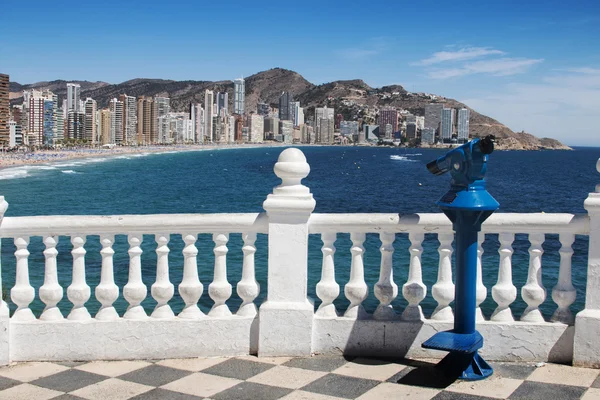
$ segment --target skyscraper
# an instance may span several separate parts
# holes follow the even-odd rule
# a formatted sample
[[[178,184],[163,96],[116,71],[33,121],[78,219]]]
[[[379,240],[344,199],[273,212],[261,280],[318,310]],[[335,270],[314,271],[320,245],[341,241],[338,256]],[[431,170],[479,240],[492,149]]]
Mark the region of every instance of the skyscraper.
[[[9,145],[9,129],[8,125],[9,115],[9,75],[4,74],[0,74],[0,145],[7,146]]]
[[[137,122],[137,102],[135,97],[123,94],[119,96],[119,101],[123,102],[123,143],[129,145],[136,144]]]
[[[266,103],[258,103],[257,106],[257,112],[258,114],[263,116],[264,117],[268,117],[271,111],[271,107]]]
[[[80,106],[80,85],[73,83],[67,83],[67,111],[81,111]]]
[[[245,82],[243,78],[239,78],[234,80],[234,114],[243,115],[245,110]]]
[[[109,109],[111,113],[111,143],[123,144],[123,103],[115,98],[112,98],[109,103]]]
[[[204,132],[205,138],[205,142],[212,143],[213,141],[213,110],[214,96],[214,92],[206,89],[205,93],[204,112],[205,116],[204,121],[205,119],[205,127]]]
[[[392,134],[398,131],[398,113],[396,109],[392,108],[382,108],[379,113],[378,124],[380,127],[380,133],[385,131],[385,139],[392,139]],[[386,127],[388,124],[391,125],[391,132],[386,131]]]
[[[304,111],[302,107],[300,107],[300,102],[291,102],[290,104],[292,116],[292,119],[294,126],[299,126],[303,124],[304,124]]]
[[[88,143],[92,144],[96,144],[98,139],[96,130],[97,128],[96,114],[97,112],[97,105],[96,101],[91,98],[86,98],[84,105],[85,120],[84,129],[84,139],[88,141]]]
[[[322,107],[324,108],[315,108],[315,126],[316,142],[323,144],[333,144],[334,134],[334,128],[335,120],[334,109],[332,108]]]
[[[458,112],[458,122],[457,126],[458,140],[461,141],[466,141],[469,137],[469,125],[470,113],[469,109],[461,108]]]
[[[439,103],[432,103],[425,106],[425,115],[424,128],[432,128],[436,133],[440,128],[440,126],[442,115],[443,104]]]
[[[263,142],[264,138],[264,118],[260,115],[252,113],[252,114],[248,115],[247,120],[247,125],[249,129],[249,137],[250,135],[249,141],[253,143]]]
[[[288,92],[283,92],[279,99],[279,120],[292,120],[292,114],[290,109],[290,105],[293,101],[292,95]]]
[[[217,93],[217,115],[221,116],[221,111],[224,110],[227,115],[228,113],[228,93],[226,92],[221,92]]]
[[[441,131],[441,136],[444,141],[450,141],[454,132],[455,110],[451,108],[442,108]]]
[[[25,144],[40,146],[46,144],[50,145],[54,144],[56,129],[56,120],[58,109],[55,105],[58,97],[48,90],[42,92],[35,90],[24,92],[24,97],[27,107],[24,108],[28,114],[27,121],[28,125],[27,130],[27,137],[24,137]]]
[[[137,101],[137,144],[151,144],[152,132],[156,130],[155,110],[152,98],[147,98],[144,96],[140,96]]]
[[[170,98],[162,97],[155,97],[154,100],[155,111],[156,125],[156,132],[153,132],[152,143],[167,143],[168,132],[170,132],[170,122],[169,118],[170,108]]]
[[[192,130],[194,135],[194,143],[204,143],[204,132],[205,126],[204,119],[205,117],[204,110],[199,102],[198,104],[191,104],[191,118],[193,126]]]
[[[99,120],[98,128],[100,137],[100,143],[103,145],[111,143],[111,112],[107,109],[102,109],[99,114],[100,115]]]

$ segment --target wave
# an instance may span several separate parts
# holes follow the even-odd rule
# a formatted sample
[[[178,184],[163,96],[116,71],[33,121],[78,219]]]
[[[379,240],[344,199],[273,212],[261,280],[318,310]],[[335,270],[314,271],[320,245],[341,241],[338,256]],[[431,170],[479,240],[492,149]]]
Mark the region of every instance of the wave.
[[[391,160],[400,161],[405,161],[414,162],[418,160],[413,160],[408,158],[407,156],[397,155],[391,155],[390,158]]]
[[[20,167],[21,168],[13,168],[2,170],[0,170],[0,180],[7,180],[12,179],[23,178],[29,176],[28,168],[24,168]]]
[[[69,174],[78,174],[81,172],[77,172],[72,170],[65,170],[61,171],[62,173]]]

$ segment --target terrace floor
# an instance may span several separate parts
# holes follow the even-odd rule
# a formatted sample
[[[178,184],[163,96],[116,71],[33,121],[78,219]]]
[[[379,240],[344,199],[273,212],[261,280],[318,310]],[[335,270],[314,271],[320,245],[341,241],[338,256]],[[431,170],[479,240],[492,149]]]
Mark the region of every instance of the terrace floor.
[[[208,358],[135,361],[83,362],[40,362],[20,363],[0,368],[0,399],[71,400],[80,399],[123,400],[127,399],[146,400],[183,400],[202,399],[225,400],[245,399],[260,400],[282,399],[289,400],[326,400],[347,399],[376,400],[397,399],[426,400],[430,399],[443,400],[521,399],[534,400],[600,399],[600,370],[588,369],[552,364],[545,364],[537,367],[531,363],[492,363],[495,375],[483,381],[467,382],[449,380],[435,372],[433,360],[382,360],[342,357],[317,356],[309,358],[260,358],[249,356],[233,358]]]

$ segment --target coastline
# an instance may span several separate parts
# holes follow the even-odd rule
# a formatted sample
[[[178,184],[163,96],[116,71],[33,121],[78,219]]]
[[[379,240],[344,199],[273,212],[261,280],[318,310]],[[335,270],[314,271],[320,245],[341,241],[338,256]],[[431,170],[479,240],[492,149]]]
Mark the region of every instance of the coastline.
[[[263,143],[259,144],[232,144],[220,145],[216,144],[202,145],[148,146],[117,147],[110,149],[92,149],[86,148],[67,150],[39,150],[34,152],[20,153],[4,153],[0,154],[0,171],[14,167],[43,164],[49,164],[80,159],[84,159],[102,157],[114,157],[139,154],[180,152],[217,150],[241,148],[251,148],[282,147],[289,146],[289,144],[269,143]]]

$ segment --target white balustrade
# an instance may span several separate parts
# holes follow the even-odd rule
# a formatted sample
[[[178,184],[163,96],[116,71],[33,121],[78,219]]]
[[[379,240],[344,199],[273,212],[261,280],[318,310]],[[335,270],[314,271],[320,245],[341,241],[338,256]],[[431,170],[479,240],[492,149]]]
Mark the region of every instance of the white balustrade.
[[[485,234],[481,232],[478,233],[477,262],[476,291],[476,321],[480,322],[485,320],[480,306],[485,300],[487,296],[487,288],[484,286],[482,278],[482,261],[483,249],[482,245],[485,240]]]
[[[366,238],[365,233],[351,233],[352,246],[350,250],[352,255],[350,277],[349,281],[344,288],[344,293],[346,297],[350,302],[348,308],[344,314],[344,317],[359,319],[363,319],[369,317],[361,303],[368,297],[368,287],[364,278],[364,269],[363,256],[365,249],[363,245]]]
[[[528,278],[526,284],[521,290],[521,295],[527,306],[521,317],[521,321],[530,322],[543,322],[544,319],[539,309],[539,305],[543,303],[546,297],[546,291],[542,284],[542,266],[541,264],[543,251],[542,247],[545,237],[544,233],[533,233],[529,235],[529,240],[531,244],[529,251],[530,257],[529,263]]]
[[[451,259],[453,251],[452,244],[454,238],[454,234],[438,234],[438,238],[440,245],[438,249],[439,257],[439,261],[437,281],[432,288],[432,296],[437,301],[438,305],[432,314],[430,319],[444,321],[451,321],[454,319],[452,309],[449,305],[454,299],[455,290],[455,286],[452,280],[452,270]]]
[[[40,320],[47,321],[52,321],[61,320],[64,318],[61,312],[57,306],[58,302],[63,298],[63,288],[58,284],[57,263],[57,259],[58,251],[56,250],[57,238],[53,236],[46,236],[44,239],[44,243],[46,247],[44,251],[45,261],[45,268],[44,283],[39,290],[39,297],[46,305],[40,317]]]
[[[197,319],[206,316],[199,308],[197,304],[203,292],[203,286],[199,279],[197,260],[198,249],[195,245],[198,237],[194,234],[183,234],[183,238],[185,246],[182,252],[184,257],[183,276],[182,283],[178,286],[178,290],[185,303],[184,309],[179,313],[178,317],[189,319]]]
[[[572,245],[574,242],[575,236],[572,234],[560,234],[559,239],[561,246],[559,251],[560,257],[560,265],[558,282],[552,292],[552,298],[558,307],[551,319],[554,322],[559,322],[567,324],[574,324],[574,317],[569,308],[576,299],[576,291],[572,284],[571,269],[571,263],[573,252]]]
[[[238,295],[243,301],[236,315],[247,317],[253,317],[257,315],[257,308],[254,301],[260,292],[260,287],[255,276],[255,257],[256,249],[255,242],[258,234],[251,232],[253,233],[245,233],[242,235],[244,243],[242,249],[243,253],[242,278],[237,287],[237,291]]]
[[[219,234],[213,234],[213,240],[215,244],[214,252],[215,256],[214,265],[214,278],[209,287],[209,295],[214,302],[213,306],[209,312],[209,316],[214,317],[224,317],[232,315],[230,310],[226,303],[232,294],[232,286],[227,279],[227,271],[226,256],[228,252],[228,249],[226,245],[229,239],[229,234],[217,233]]]
[[[102,247],[100,252],[102,257],[101,278],[99,285],[95,288],[95,298],[101,303],[101,307],[95,316],[96,319],[105,321],[118,319],[119,315],[112,304],[118,299],[119,293],[119,289],[114,280],[113,259],[114,251],[112,247],[114,243],[114,235],[101,235],[100,240]]]
[[[174,317],[174,313],[168,303],[174,294],[174,285],[170,282],[169,275],[168,255],[170,251],[168,247],[169,238],[169,234],[156,234],[155,238],[157,245],[156,253],[157,255],[157,264],[156,281],[151,287],[151,295],[156,300],[157,304],[151,315],[154,318],[167,318]]]
[[[373,315],[374,319],[382,320],[393,319],[397,316],[391,304],[398,294],[398,288],[393,279],[393,256],[394,250],[393,243],[395,239],[395,233],[381,232],[380,239],[382,244],[380,248],[381,256],[380,274],[379,281],[375,284],[374,293],[380,303],[375,311]]]
[[[321,302],[316,313],[317,316],[327,318],[334,318],[338,316],[335,306],[332,302],[339,296],[340,288],[335,279],[335,270],[334,257],[336,249],[334,244],[337,238],[337,233],[321,233],[321,238],[323,245],[321,250],[323,255],[322,264],[321,279],[316,286],[316,293]]]
[[[35,289],[30,285],[29,274],[28,258],[30,254],[27,248],[29,244],[29,237],[18,237],[13,241],[17,249],[15,252],[16,262],[16,279],[14,287],[10,291],[12,302],[16,304],[18,308],[15,312],[12,318],[16,321],[24,321],[35,320],[35,316],[29,306],[34,299],[35,295]]]
[[[426,297],[427,289],[423,282],[422,277],[421,255],[423,251],[422,244],[424,237],[424,233],[410,232],[409,237],[411,244],[409,249],[410,255],[409,273],[407,282],[403,286],[402,292],[404,297],[408,302],[408,305],[402,314],[402,319],[409,321],[423,320],[424,318],[420,302]]]
[[[491,317],[491,321],[506,322],[512,322],[514,319],[510,306],[516,299],[517,295],[517,290],[512,281],[512,257],[513,251],[512,244],[514,241],[514,234],[510,233],[500,233],[499,238],[500,246],[498,251],[500,256],[497,282],[492,288],[492,297],[497,304],[497,307]]]
[[[90,314],[84,304],[89,300],[91,291],[86,282],[85,267],[85,257],[86,251],[83,246],[84,246],[86,239],[84,235],[76,235],[71,237],[71,242],[73,246],[72,254],[73,260],[72,279],[72,283],[67,289],[67,298],[73,303],[73,307],[67,318],[70,320],[87,320],[91,319]]]
[[[128,282],[124,287],[123,292],[124,298],[128,301],[129,305],[126,312],[123,317],[127,319],[147,319],[147,315],[140,303],[147,297],[147,286],[142,282],[141,261],[142,250],[140,247],[142,235],[133,233],[129,235],[128,241],[130,246],[128,253],[130,258],[129,269]]]

